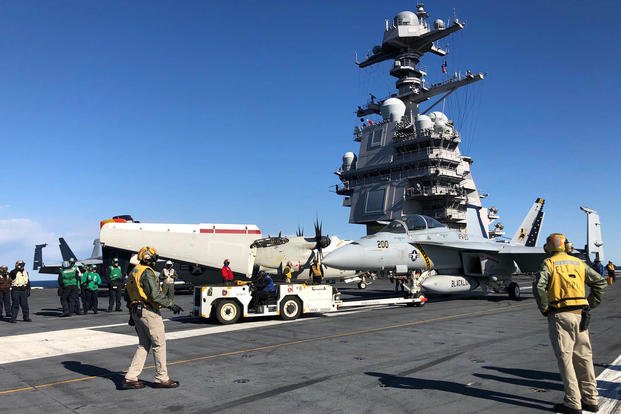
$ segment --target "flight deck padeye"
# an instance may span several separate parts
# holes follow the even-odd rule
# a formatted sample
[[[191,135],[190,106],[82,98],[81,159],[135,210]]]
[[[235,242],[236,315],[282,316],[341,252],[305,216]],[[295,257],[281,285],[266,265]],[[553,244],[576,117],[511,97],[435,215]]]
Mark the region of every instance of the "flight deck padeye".
[[[444,57],[448,54],[436,42],[465,27],[457,18],[448,24],[436,19],[431,27],[427,21],[428,15],[421,3],[416,12],[406,11],[397,14],[392,21],[387,21],[381,45],[375,46],[365,60],[357,63],[360,68],[365,68],[387,60],[394,60],[389,74],[396,78],[397,92],[379,100],[372,94],[370,101],[356,110],[362,124],[354,128],[354,141],[361,143],[358,155],[348,151],[343,157],[343,164],[336,173],[342,183],[336,187],[337,194],[344,196],[343,205],[351,208],[349,223],[366,225],[368,234],[374,233],[384,226],[380,223],[412,214],[423,214],[434,218],[454,229],[476,233],[487,238],[504,234],[500,223],[490,230],[490,223],[498,218],[496,209],[484,209],[470,169],[472,160],[462,155],[459,146],[461,138],[452,121],[443,113],[433,109],[459,88],[484,79],[483,73],[449,73]],[[416,67],[427,52],[443,58],[429,61],[443,74],[441,80],[434,84],[425,84],[426,73]],[[423,108],[419,106],[436,96],[440,98]],[[381,114],[381,120],[366,118]]]

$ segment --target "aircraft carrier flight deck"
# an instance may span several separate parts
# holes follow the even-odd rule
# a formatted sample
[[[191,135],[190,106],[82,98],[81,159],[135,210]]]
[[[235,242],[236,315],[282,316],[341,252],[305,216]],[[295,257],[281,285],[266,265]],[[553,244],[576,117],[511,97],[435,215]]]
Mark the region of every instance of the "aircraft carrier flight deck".
[[[479,292],[460,296],[435,296],[423,307],[373,306],[333,313],[309,315],[288,323],[276,318],[255,319],[224,326],[191,316],[175,317],[165,309],[169,375],[182,383],[176,391],[163,389],[117,390],[138,341],[125,311],[58,318],[60,311],[55,289],[33,290],[31,298],[32,323],[3,324],[0,360],[0,401],[14,413],[67,412],[176,412],[243,413],[252,412],[349,413],[354,412],[433,413],[533,413],[549,411],[562,397],[563,389],[547,332],[547,323],[537,310],[527,278],[519,281],[524,293],[521,301],[514,301],[501,294],[483,295]],[[606,300],[593,314],[591,333],[600,399],[600,412],[618,412],[621,392],[618,325],[621,296],[618,286],[609,287]],[[362,298],[389,295],[394,285],[380,279],[364,290],[337,284],[344,298]],[[192,308],[193,295],[176,295],[186,313]],[[153,368],[150,364],[140,378],[152,382]]]

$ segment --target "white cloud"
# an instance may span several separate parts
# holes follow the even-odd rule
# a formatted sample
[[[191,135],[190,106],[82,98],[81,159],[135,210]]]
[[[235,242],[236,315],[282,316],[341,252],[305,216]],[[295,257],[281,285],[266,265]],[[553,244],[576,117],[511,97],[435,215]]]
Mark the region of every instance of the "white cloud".
[[[14,218],[10,219],[0,219],[0,247],[9,247],[12,245],[20,245],[31,242],[35,238],[39,236],[43,236],[47,237],[50,233],[46,233],[40,224],[32,220],[25,218]]]
[[[45,240],[49,240],[54,235],[50,232],[46,231],[40,223],[26,218],[13,218],[9,219],[0,219],[0,262],[11,268],[17,259],[22,259],[28,262],[32,261],[34,245]]]
[[[8,219],[0,219],[0,264],[6,264],[11,270],[16,260],[21,259],[26,261],[28,269],[31,270],[35,244],[47,243],[48,247],[42,251],[45,264],[56,264],[62,261],[57,241],[59,236],[64,236],[66,240],[78,258],[90,256],[94,235],[80,228],[73,228],[69,227],[52,231],[37,221],[26,218],[10,218]],[[37,273],[31,271],[31,276]]]

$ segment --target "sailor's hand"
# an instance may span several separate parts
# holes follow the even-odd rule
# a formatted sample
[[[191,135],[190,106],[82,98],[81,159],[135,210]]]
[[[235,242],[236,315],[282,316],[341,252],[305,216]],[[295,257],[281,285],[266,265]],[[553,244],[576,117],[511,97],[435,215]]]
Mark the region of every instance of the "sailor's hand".
[[[549,309],[547,308],[543,310],[540,309],[540,311],[542,315],[547,317],[549,313]]]
[[[179,306],[180,305],[174,304],[170,306],[169,309],[173,311],[174,314],[178,314],[184,310]]]

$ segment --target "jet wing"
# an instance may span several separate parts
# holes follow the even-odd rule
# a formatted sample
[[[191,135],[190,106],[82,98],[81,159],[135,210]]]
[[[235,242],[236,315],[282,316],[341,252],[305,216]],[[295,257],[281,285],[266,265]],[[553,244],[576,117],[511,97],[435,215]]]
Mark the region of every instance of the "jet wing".
[[[418,242],[413,245],[423,249],[429,256],[435,267],[442,270],[444,262],[451,261],[451,257],[458,253],[464,252],[469,253],[478,253],[483,255],[492,256],[498,255],[499,257],[511,259],[517,264],[521,271],[526,273],[535,272],[539,270],[543,261],[547,256],[543,249],[538,247],[532,247],[490,242],[468,241],[461,241],[444,243],[436,242]],[[454,258],[450,267],[455,268]]]
[[[103,263],[103,260],[98,258],[88,258],[90,259],[81,260],[78,262],[84,265],[99,265]]]
[[[499,243],[497,247],[494,243],[487,242],[471,241],[465,241],[445,242],[435,242],[427,241],[411,243],[414,245],[422,245],[427,250],[439,251],[443,249],[460,250],[471,252],[479,251],[482,253],[496,253],[500,252],[502,245]]]

